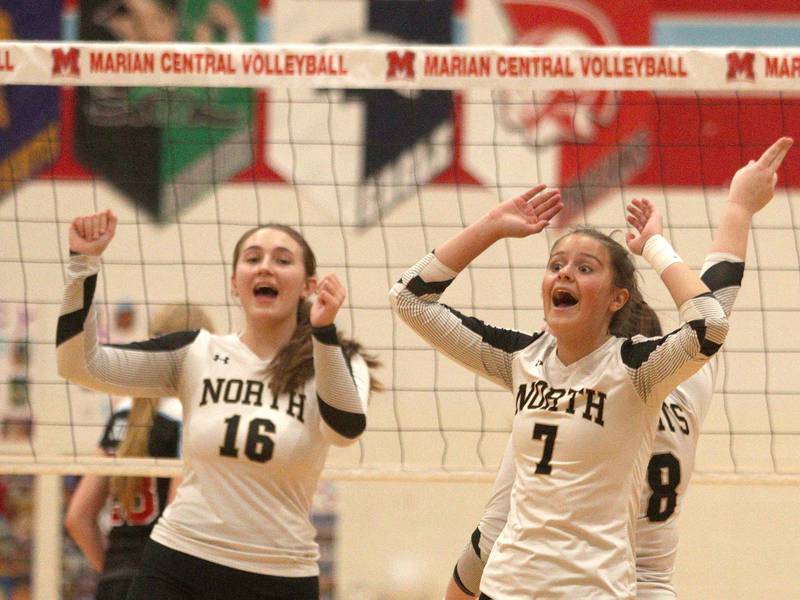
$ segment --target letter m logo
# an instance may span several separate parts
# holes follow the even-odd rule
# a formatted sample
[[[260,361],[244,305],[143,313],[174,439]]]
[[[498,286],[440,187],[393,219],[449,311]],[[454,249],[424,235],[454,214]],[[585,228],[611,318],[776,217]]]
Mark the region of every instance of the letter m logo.
[[[386,76],[387,80],[403,78],[401,79],[411,80],[415,78],[414,65],[415,53],[411,51],[406,51],[401,55],[396,51],[389,51],[387,54],[388,67]]]
[[[738,80],[755,81],[755,75],[754,66],[755,54],[751,52],[743,53],[730,52],[726,56],[728,69],[726,79],[727,81]]]
[[[60,48],[54,48],[52,51],[53,66],[52,71],[52,76],[71,76],[78,77],[80,74],[79,61],[79,49],[73,47],[66,51]]]

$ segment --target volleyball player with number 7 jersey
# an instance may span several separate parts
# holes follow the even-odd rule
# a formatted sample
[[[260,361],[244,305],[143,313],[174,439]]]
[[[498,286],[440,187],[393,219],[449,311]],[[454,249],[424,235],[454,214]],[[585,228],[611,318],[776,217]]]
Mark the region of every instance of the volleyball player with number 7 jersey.
[[[637,341],[617,337],[613,334],[641,298],[630,253],[610,237],[591,229],[580,229],[562,237],[553,245],[542,284],[543,309],[549,330],[530,334],[493,327],[441,304],[438,299],[459,272],[496,240],[540,233],[562,206],[559,193],[540,184],[518,197],[502,203],[416,263],[390,291],[393,308],[405,322],[437,349],[467,368],[513,391],[515,415],[511,432],[515,470],[508,521],[495,544],[481,581],[481,597],[494,600],[545,598],[635,598],[636,580],[633,537],[640,493],[663,399],[680,383],[705,365],[726,339],[728,324],[724,309],[694,271],[684,264],[661,234],[660,214],[648,200],[635,200],[628,206],[629,220],[636,233],[627,234],[628,248],[646,259],[657,270],[680,311],[682,327],[661,338]]]
[[[672,578],[677,549],[680,506],[692,473],[700,428],[712,398],[717,370],[718,353],[700,371],[682,383],[670,394],[663,404],[644,486],[641,494],[639,516],[636,528],[637,599],[642,600],[669,600],[677,597]],[[756,161],[751,161],[734,175],[724,211],[702,270],[702,279],[714,293],[729,316],[742,280],[749,230],[753,215],[762,209],[773,197],[779,167],[792,143],[791,138],[780,138]],[[505,525],[509,509],[509,498],[514,478],[513,449],[509,441],[490,497],[479,524],[457,562],[444,600],[465,600],[476,595],[487,558],[499,533]],[[654,337],[662,334],[656,313],[644,303],[637,317],[621,328],[625,338],[639,335]]]

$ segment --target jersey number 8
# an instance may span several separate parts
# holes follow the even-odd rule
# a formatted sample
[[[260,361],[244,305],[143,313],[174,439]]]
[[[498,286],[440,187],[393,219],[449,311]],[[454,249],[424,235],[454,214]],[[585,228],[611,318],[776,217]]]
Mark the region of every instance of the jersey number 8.
[[[653,454],[648,465],[647,474],[648,483],[652,492],[648,503],[647,516],[649,521],[654,522],[666,521],[675,512],[678,497],[677,488],[681,480],[681,474],[680,461],[671,453]]]

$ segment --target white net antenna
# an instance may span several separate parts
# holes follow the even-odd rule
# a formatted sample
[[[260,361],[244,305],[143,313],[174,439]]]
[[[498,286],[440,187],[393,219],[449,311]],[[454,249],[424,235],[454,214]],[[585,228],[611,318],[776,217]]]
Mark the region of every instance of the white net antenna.
[[[668,237],[691,267],[699,268],[716,226],[731,174],[782,134],[800,138],[800,59],[792,50],[407,46],[125,44],[0,42],[0,106],[25,106],[32,120],[54,113],[53,121],[0,164],[0,333],[2,337],[0,471],[23,473],[176,473],[179,461],[96,458],[93,451],[115,400],[65,383],[55,372],[54,338],[67,251],[66,229],[73,216],[109,207],[121,217],[117,238],[105,254],[96,297],[104,339],[115,344],[146,337],[153,313],[163,306],[191,303],[207,309],[220,332],[238,328],[238,310],[228,292],[232,246],[243,231],[258,223],[279,222],[298,227],[317,252],[321,272],[336,271],[350,291],[339,326],[379,356],[385,392],[372,396],[366,433],[355,447],[331,453],[327,476],[341,478],[491,479],[505,444],[513,415],[513,397],[438,355],[392,316],[386,291],[407,266],[496,203],[540,181],[561,187],[567,206],[558,227],[539,238],[499,243],[475,262],[445,297],[449,305],[498,325],[533,331],[541,321],[540,276],[558,229],[584,223],[608,231],[624,228],[624,204],[633,197],[648,196],[662,208]],[[800,353],[800,256],[796,200],[800,169],[791,154],[780,174],[778,197],[755,220],[745,279],[724,353],[723,367],[697,456],[698,478],[724,482],[743,478],[795,483],[800,472],[800,378],[795,367]],[[677,323],[671,301],[653,272],[642,265],[648,299],[669,326]]]

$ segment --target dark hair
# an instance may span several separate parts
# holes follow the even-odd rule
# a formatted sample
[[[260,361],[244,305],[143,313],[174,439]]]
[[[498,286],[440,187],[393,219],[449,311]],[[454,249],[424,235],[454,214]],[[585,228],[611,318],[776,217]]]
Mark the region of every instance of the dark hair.
[[[302,298],[297,307],[297,325],[290,340],[282,347],[268,366],[267,373],[270,378],[269,389],[275,395],[296,390],[314,375],[310,316],[311,302]],[[251,235],[263,229],[274,229],[289,235],[302,248],[304,269],[307,277],[315,276],[317,263],[312,249],[303,236],[295,229],[286,225],[274,223],[269,223],[248,229],[239,239],[234,248],[232,268],[234,273],[244,243]],[[340,344],[347,359],[357,353],[361,354],[371,371],[381,365],[374,356],[366,353],[358,342],[340,337]],[[370,374],[370,390],[377,391],[383,389],[382,384]]]
[[[609,324],[609,333],[619,337],[631,337],[626,334],[637,321],[642,305],[646,305],[640,290],[635,264],[629,251],[612,237],[593,228],[578,226],[557,240],[553,245],[553,251],[564,238],[574,235],[581,235],[598,241],[606,248],[614,274],[613,285],[618,288],[625,288],[629,294],[628,302],[613,315]],[[639,333],[638,329],[635,333]]]

